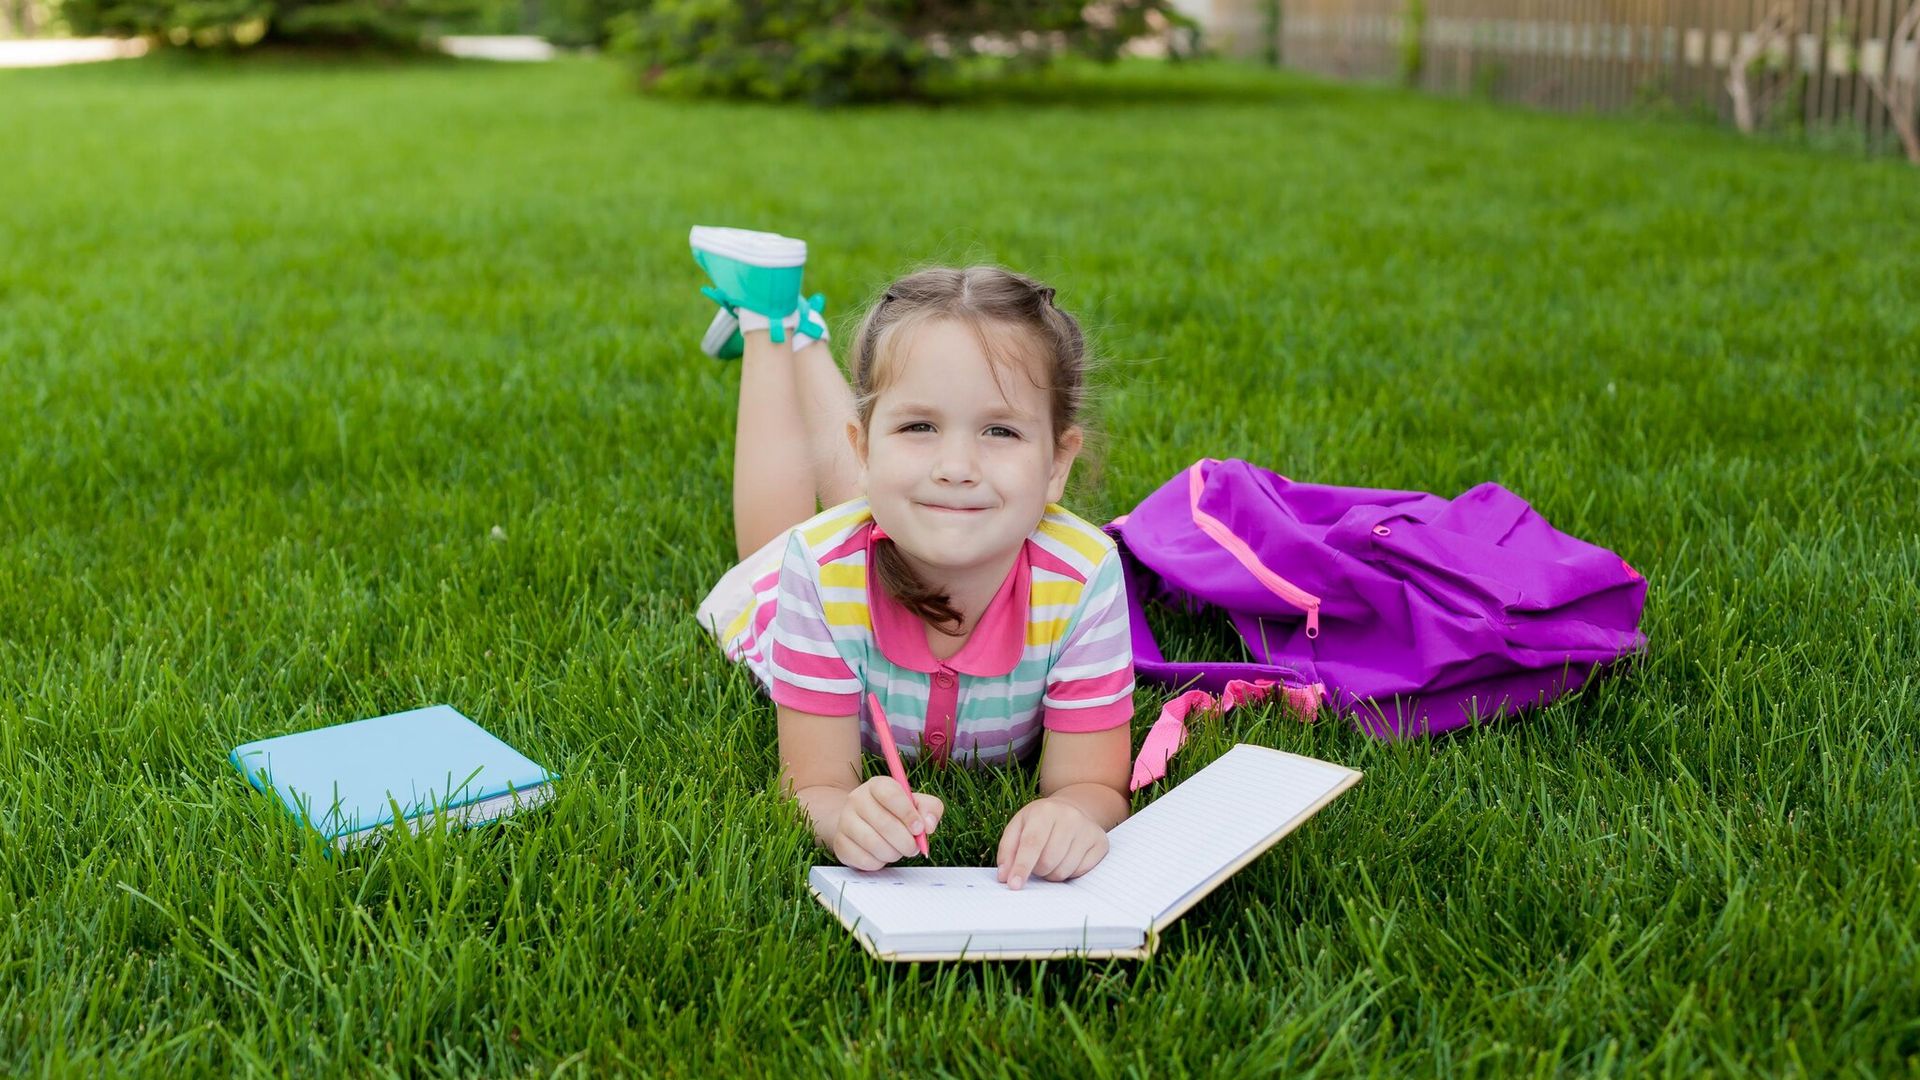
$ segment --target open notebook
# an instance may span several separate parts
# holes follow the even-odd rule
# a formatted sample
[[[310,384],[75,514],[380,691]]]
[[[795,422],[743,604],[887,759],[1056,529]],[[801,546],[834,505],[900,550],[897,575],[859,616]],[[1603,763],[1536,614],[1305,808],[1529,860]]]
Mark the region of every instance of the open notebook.
[[[815,866],[809,874],[809,887],[877,959],[889,960],[1025,959],[1070,955],[1093,957],[1145,957],[1156,947],[1158,934],[1214,888],[1361,779],[1358,771],[1311,758],[1241,743],[1110,832],[1108,855],[1090,872],[1063,884],[1032,878],[1018,891],[997,881],[994,867],[896,867],[869,873],[836,866]]]

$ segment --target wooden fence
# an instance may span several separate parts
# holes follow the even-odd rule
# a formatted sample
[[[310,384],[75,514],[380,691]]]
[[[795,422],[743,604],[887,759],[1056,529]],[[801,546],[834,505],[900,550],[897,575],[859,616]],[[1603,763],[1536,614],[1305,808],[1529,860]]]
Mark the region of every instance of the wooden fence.
[[[1413,81],[1426,89],[1571,111],[1664,107],[1717,116],[1745,128],[1833,134],[1873,152],[1901,151],[1920,164],[1920,0],[1269,0],[1259,42],[1240,36],[1236,52],[1269,54],[1288,66],[1342,78]]]

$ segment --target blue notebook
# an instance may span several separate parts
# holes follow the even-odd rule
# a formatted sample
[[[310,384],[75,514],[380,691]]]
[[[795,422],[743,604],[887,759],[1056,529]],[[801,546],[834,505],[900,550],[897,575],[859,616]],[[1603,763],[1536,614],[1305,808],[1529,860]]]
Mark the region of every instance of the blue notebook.
[[[375,838],[395,823],[395,802],[406,825],[415,832],[432,825],[485,823],[548,800],[555,776],[447,705],[435,706],[242,744],[231,751],[229,760],[255,788],[280,799],[290,812],[340,850]]]

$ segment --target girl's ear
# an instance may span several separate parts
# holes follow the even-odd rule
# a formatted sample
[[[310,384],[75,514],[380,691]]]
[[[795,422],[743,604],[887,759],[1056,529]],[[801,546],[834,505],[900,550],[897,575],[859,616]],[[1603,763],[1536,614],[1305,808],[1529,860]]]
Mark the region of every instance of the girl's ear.
[[[1057,442],[1050,474],[1048,490],[1048,502],[1059,503],[1064,496],[1065,487],[1073,464],[1082,448],[1084,439],[1083,432],[1079,426],[1072,426],[1065,431]]]
[[[854,453],[856,462],[864,473],[867,459],[867,445],[862,427],[856,420],[848,420],[846,424],[846,436]]]

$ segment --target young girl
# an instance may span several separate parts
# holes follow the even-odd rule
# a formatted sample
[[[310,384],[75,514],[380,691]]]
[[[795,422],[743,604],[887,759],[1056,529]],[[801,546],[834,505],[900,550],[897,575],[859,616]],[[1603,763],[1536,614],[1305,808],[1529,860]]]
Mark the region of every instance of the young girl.
[[[734,466],[734,521],[741,562],[724,576],[697,611],[729,657],[748,664],[777,705],[782,785],[808,812],[820,841],[845,865],[874,871],[916,852],[916,836],[936,829],[945,805],[929,793],[906,794],[888,774],[861,780],[861,750],[878,753],[865,693],[876,693],[904,758],[985,766],[1023,760],[1039,749],[1040,796],[1013,815],[997,846],[998,879],[1016,890],[1032,875],[1061,881],[1091,870],[1107,853],[1106,832],[1127,816],[1133,668],[1124,584],[1111,538],[1057,504],[1081,445],[1086,345],[1076,320],[1053,304],[1053,289],[994,266],[924,270],[895,281],[867,313],[852,347],[850,388],[828,349],[822,297],[801,297],[805,243],[775,234],[696,226],[690,236],[695,258],[713,280],[703,291],[722,305],[702,344],[711,356],[743,359]]]

